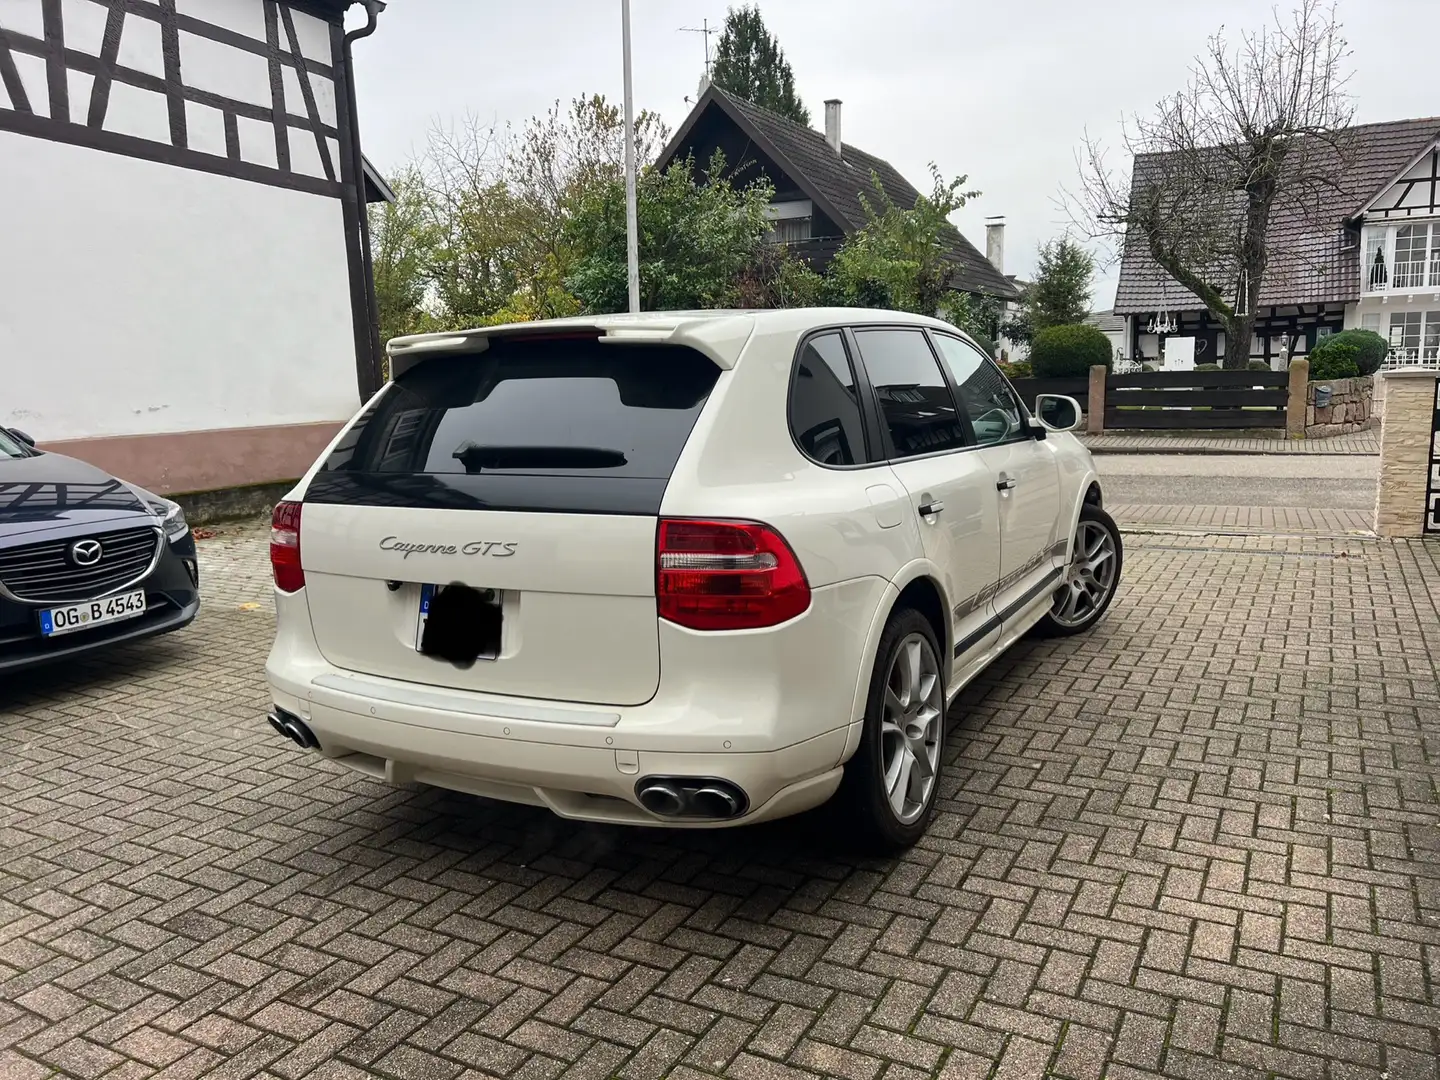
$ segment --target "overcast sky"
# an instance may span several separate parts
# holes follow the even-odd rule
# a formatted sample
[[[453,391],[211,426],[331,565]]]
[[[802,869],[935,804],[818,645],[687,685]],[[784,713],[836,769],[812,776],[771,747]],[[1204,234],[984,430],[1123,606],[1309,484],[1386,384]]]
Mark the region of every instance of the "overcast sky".
[[[1184,83],[1188,63],[1218,27],[1255,28],[1271,16],[1267,0],[843,0],[761,0],[763,14],[794,68],[798,90],[820,128],[825,98],[842,98],[844,140],[890,161],[920,189],[928,190],[928,161],[949,175],[964,173],[982,194],[957,216],[957,224],[984,251],[984,217],[1005,214],[1007,225],[1006,273],[1030,274],[1038,243],[1063,231],[1066,219],[1054,203],[1063,185],[1074,185],[1076,151],[1086,131],[1114,144],[1121,115],[1145,110]],[[554,102],[597,91],[621,100],[620,0],[391,0],[374,36],[355,45],[362,141],[367,154],[383,171],[413,156],[433,122],[477,114],[486,120],[520,122]],[[1440,114],[1434,67],[1440,32],[1440,0],[1341,0],[1340,11],[1356,62],[1351,88],[1361,123]],[[657,109],[673,130],[687,113],[703,68],[702,37],[679,29],[723,21],[728,0],[632,0],[634,93],[637,106]],[[1112,303],[1114,270],[1097,283],[1096,308]]]

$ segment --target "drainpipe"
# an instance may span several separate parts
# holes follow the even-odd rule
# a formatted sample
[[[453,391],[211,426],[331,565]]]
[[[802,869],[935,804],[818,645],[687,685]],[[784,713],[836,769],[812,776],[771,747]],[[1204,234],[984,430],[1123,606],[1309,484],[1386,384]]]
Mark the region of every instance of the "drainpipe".
[[[353,42],[373,34],[377,26],[378,14],[386,8],[385,0],[362,0],[367,13],[365,26],[345,34],[343,40],[343,62],[345,66],[348,114],[351,131],[352,171],[355,181],[367,325],[370,341],[369,369],[371,381],[364,395],[367,399],[380,386],[382,345],[379,339],[378,306],[375,290],[365,187],[363,157],[360,140],[352,49]]]

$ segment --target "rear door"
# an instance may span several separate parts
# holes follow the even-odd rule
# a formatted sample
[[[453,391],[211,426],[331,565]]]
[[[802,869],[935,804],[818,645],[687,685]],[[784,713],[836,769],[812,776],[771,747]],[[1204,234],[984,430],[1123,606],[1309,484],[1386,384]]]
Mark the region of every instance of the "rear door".
[[[999,581],[995,601],[996,613],[1009,630],[1057,586],[1069,536],[1057,530],[1060,517],[1060,476],[1055,453],[1047,441],[1034,438],[1027,424],[1027,414],[999,368],[966,340],[937,332],[932,337],[951,375],[978,447],[977,453],[994,476],[1001,540]]]
[[[994,481],[982,459],[970,448],[954,399],[923,331],[918,328],[856,328],[853,333],[877,402],[892,469],[908,493],[927,558],[939,568],[951,608],[953,655],[956,659],[955,682],[968,677],[967,668],[982,661],[1000,634],[991,600],[1000,569],[1000,523]]]
[[[301,556],[312,623],[321,653],[339,667],[386,677],[498,694],[623,705],[644,703],[659,686],[659,653],[655,587],[655,546],[658,511],[674,466],[721,370],[698,351],[671,345],[606,343],[587,337],[492,342],[484,352],[438,355],[403,373],[365,413],[307,487],[302,513]]]

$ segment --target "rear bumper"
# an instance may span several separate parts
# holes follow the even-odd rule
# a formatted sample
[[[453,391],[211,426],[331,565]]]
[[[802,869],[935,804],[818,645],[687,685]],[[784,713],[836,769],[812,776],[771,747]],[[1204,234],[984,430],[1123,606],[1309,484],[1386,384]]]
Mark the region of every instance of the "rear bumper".
[[[346,672],[325,661],[315,643],[305,595],[277,595],[277,638],[265,668],[275,704],[303,720],[320,743],[320,753],[344,766],[393,783],[419,782],[487,797],[547,807],[564,818],[655,826],[713,827],[757,822],[801,812],[825,802],[838,786],[854,718],[857,676],[862,664],[870,618],[887,585],[877,579],[817,590],[813,609],[794,623],[758,635],[748,648],[733,638],[710,649],[702,638],[664,624],[662,647],[665,675],[655,698],[641,706],[621,707],[502,697]],[[635,786],[645,777],[719,778],[739,786],[748,798],[748,812],[724,822],[661,818],[640,807]],[[748,666],[738,666],[741,648],[750,653]]]
[[[305,718],[325,757],[356,771],[396,784],[416,782],[501,800],[543,806],[564,817],[621,824],[715,826],[755,822],[796,813],[822,803],[832,795],[840,780],[839,760],[847,732],[843,728],[804,742],[769,752],[719,753],[635,752],[456,731],[436,716],[442,727],[370,715],[374,704],[357,697],[348,709],[312,702]],[[747,793],[752,809],[741,817],[720,823],[660,819],[638,806],[636,782],[646,776],[718,777],[731,781]]]

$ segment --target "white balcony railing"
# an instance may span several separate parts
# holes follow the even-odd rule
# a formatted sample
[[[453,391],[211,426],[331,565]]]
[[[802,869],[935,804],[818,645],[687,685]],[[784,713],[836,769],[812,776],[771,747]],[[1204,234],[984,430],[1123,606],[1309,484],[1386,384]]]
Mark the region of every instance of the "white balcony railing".
[[[1440,369],[1440,346],[1431,345],[1422,347],[1392,347],[1386,357],[1383,365],[1386,370],[1407,368]]]
[[[1440,289],[1440,257],[1427,260],[1403,261],[1390,266],[1380,263],[1372,263],[1367,270],[1366,291],[1372,293],[1407,291],[1420,291],[1430,289]]]

